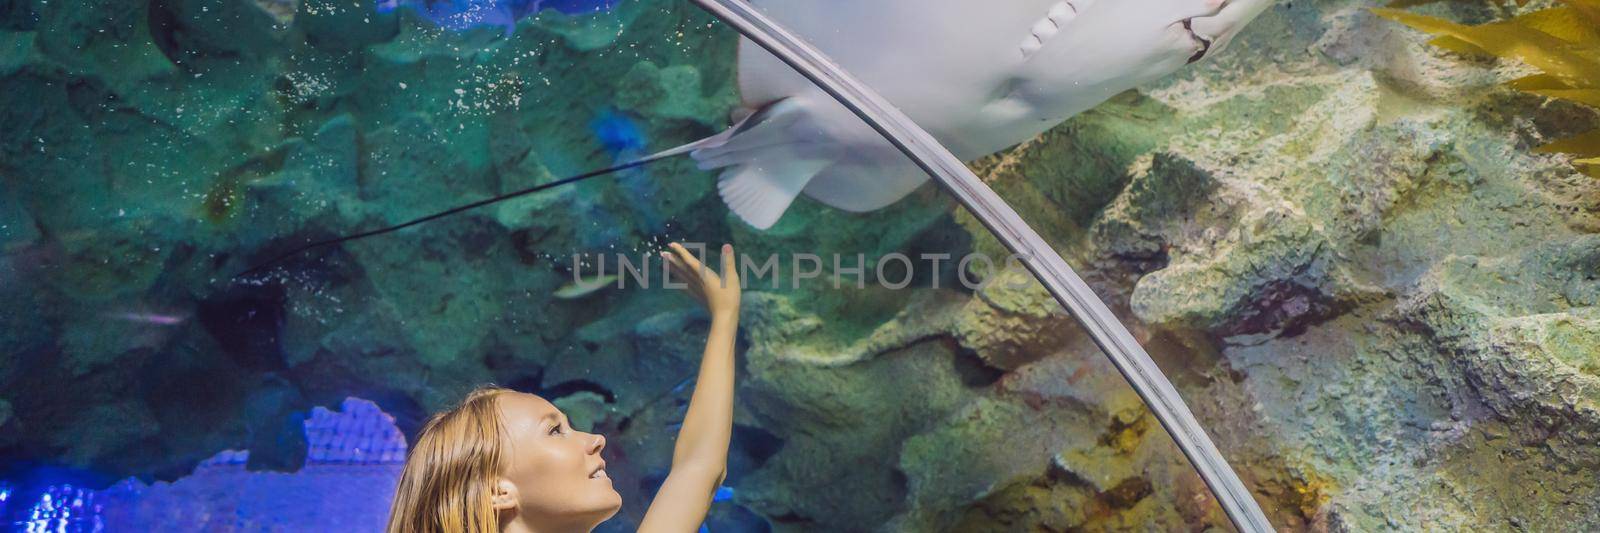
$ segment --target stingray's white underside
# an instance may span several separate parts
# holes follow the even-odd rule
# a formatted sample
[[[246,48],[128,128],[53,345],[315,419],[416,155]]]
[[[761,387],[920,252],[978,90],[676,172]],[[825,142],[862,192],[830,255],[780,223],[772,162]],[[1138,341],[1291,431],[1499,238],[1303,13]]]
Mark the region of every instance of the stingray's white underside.
[[[750,0],[752,4],[817,47],[940,140],[959,157],[969,161],[1020,143],[1124,90],[1176,71],[1209,45],[1213,54],[1272,0],[1152,0],[1006,0],[990,2],[967,0]],[[924,174],[849,111],[764,50],[744,40],[739,48],[738,81],[746,112],[767,106],[759,118],[714,141],[699,143],[691,153],[704,169],[722,168],[719,191],[732,210],[755,228],[770,228],[800,193],[845,211],[864,212],[888,206],[928,180]]]

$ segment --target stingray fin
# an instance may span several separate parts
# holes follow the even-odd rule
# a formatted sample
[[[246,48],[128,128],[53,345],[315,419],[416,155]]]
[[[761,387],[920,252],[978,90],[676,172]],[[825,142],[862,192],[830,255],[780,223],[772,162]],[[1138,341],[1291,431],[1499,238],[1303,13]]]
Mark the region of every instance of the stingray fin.
[[[729,130],[690,149],[689,153],[703,169],[724,168],[718,182],[719,195],[739,217],[757,229],[771,228],[818,172],[832,164],[828,144],[815,138],[814,128],[796,128],[796,124],[810,115],[804,101],[795,99],[782,99],[759,108]]]
[[[780,100],[750,112],[745,112],[732,126],[721,132],[705,138],[654,153],[641,159],[653,161],[686,154],[701,162],[702,169],[718,168],[725,165],[706,165],[703,161],[708,158],[724,152],[749,149],[758,144],[773,144],[772,137],[781,138],[781,132],[775,135],[781,126],[792,122],[795,115],[786,100]]]
[[[821,171],[808,183],[803,192],[807,196],[832,207],[846,211],[859,213],[872,211],[888,206],[902,199],[928,180],[928,175],[899,152],[885,152],[882,156],[865,161],[857,160],[836,164]]]
[[[740,39],[736,51],[736,80],[741,98],[745,107],[755,107],[762,103],[777,101],[794,95],[800,89],[814,88],[814,84],[805,78],[770,52],[748,39]],[[821,6],[814,6],[815,10]]]
[[[771,228],[816,174],[831,163],[823,160],[773,157],[763,162],[739,165],[729,169],[722,174],[718,182],[719,194],[731,210],[752,227],[763,230]]]

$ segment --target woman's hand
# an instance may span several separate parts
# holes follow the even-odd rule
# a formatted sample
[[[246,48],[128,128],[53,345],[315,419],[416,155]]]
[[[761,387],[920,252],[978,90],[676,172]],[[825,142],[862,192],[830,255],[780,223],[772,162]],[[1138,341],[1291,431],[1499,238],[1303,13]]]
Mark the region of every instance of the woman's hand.
[[[662,252],[663,257],[672,272],[672,276],[684,280],[690,293],[705,306],[713,316],[738,316],[741,291],[736,265],[735,255],[730,244],[724,244],[721,251],[722,272],[721,276],[705,266],[680,244],[675,242],[669,244],[670,250]]]

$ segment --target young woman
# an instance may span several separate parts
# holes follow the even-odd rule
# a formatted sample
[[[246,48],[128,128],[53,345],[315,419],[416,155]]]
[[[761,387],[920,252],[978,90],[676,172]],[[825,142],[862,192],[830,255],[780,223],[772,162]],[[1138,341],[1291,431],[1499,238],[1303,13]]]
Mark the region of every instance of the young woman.
[[[542,397],[496,388],[483,388],[470,393],[459,406],[435,415],[425,424],[406,460],[391,510],[387,533],[550,533],[587,532],[615,514],[623,503],[604,470],[604,437],[572,429],[565,415]],[[694,532],[704,519],[716,489],[725,477],[727,452],[731,435],[734,376],[733,350],[739,310],[740,289],[731,245],[722,246],[722,276],[705,267],[680,244],[674,243],[662,254],[672,273],[711,313],[711,326],[693,394],[675,446],[670,472],[637,530],[646,533]]]

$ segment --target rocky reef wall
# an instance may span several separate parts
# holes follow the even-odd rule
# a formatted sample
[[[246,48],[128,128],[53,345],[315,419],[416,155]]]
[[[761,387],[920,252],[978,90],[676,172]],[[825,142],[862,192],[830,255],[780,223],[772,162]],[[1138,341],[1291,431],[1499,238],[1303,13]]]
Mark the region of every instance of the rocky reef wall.
[[[1600,273],[1595,234],[1600,185],[1567,166],[1568,159],[1530,153],[1530,148],[1597,124],[1596,115],[1584,108],[1507,91],[1496,84],[1529,72],[1525,67],[1461,56],[1423,45],[1424,37],[1375,17],[1359,1],[1279,4],[1212,63],[1119,98],[990,163],[992,179],[1012,197],[1035,199],[1025,212],[1065,209],[1055,234],[1067,254],[1092,272],[1107,300],[1125,305],[1125,316],[1147,329],[1151,347],[1280,526],[1346,530],[1587,530],[1600,520],[1596,496],[1596,307]],[[1489,20],[1502,15],[1490,5],[1431,5],[1455,19]]]
[[[251,468],[294,470],[304,461],[304,413],[355,396],[375,401],[411,432],[422,416],[487,381],[541,393],[610,439],[627,508],[610,527],[627,528],[664,474],[705,322],[686,299],[657,291],[609,289],[564,299],[572,252],[640,251],[670,239],[733,243],[746,253],[1003,253],[978,223],[930,186],[881,212],[849,216],[802,200],[773,230],[758,233],[725,213],[710,176],[681,160],[295,258],[270,275],[238,283],[231,275],[297,244],[408,219],[440,208],[599,167],[717,131],[734,105],[734,36],[682,2],[626,2],[591,16],[544,12],[503,27],[450,31],[408,9],[377,12],[340,3],[209,0],[0,3],[0,206],[0,451],[11,474],[35,465],[62,465],[102,483],[130,475],[171,480],[220,449],[250,449]],[[1600,123],[1594,113],[1501,88],[1520,67],[1466,58],[1423,45],[1425,37],[1374,16],[1358,1],[1276,4],[1215,59],[1115,99],[974,168],[1051,241],[1135,330],[1282,529],[1586,530],[1600,527],[1600,412],[1600,184],[1532,146]],[[1097,349],[1041,289],[1012,273],[979,290],[962,289],[950,265],[899,290],[820,283],[747,292],[730,503],[718,505],[715,520],[787,531],[1199,530],[1226,523],[1200,480]],[[1482,20],[1490,7],[1461,4],[1425,8]]]

